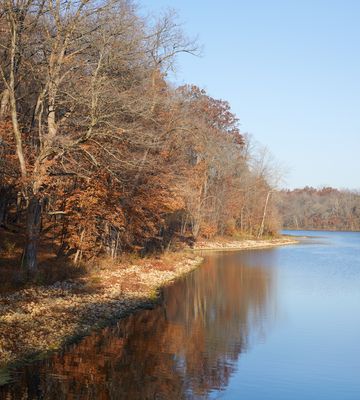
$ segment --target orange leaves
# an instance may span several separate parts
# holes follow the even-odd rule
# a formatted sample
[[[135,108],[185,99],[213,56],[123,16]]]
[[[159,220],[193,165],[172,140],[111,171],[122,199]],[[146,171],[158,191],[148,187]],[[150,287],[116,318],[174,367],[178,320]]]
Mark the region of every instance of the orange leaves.
[[[212,225],[208,223],[203,223],[200,227],[200,236],[205,237],[203,238],[209,239],[213,238],[217,233],[218,232],[218,228],[216,225]]]
[[[125,221],[123,211],[120,205],[119,194],[116,188],[107,185],[105,179],[100,179],[94,176],[93,180],[88,182],[84,181],[80,182],[70,191],[63,207],[66,214],[66,223],[67,243],[70,248],[78,249],[81,241],[81,251],[86,251],[88,256],[99,253],[101,247],[101,242],[109,233],[109,227],[111,226],[115,229],[123,229]]]

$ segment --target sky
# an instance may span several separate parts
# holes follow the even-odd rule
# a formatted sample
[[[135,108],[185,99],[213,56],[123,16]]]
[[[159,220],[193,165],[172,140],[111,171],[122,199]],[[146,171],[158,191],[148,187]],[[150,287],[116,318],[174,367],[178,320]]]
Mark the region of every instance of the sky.
[[[210,96],[229,101],[233,111],[240,120],[240,128],[268,148],[286,173],[283,186],[290,188],[309,186],[330,186],[341,188],[360,189],[360,0],[216,0],[139,0],[141,11],[157,13],[170,8],[176,10],[187,36],[196,36],[203,49],[201,58],[183,54],[178,58],[176,75],[170,78],[177,84],[192,83],[206,89]]]

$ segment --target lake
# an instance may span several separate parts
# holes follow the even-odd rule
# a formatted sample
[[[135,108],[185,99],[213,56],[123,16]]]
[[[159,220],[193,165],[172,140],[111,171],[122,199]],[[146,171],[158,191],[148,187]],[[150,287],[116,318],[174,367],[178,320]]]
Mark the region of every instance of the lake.
[[[64,351],[13,373],[13,382],[0,389],[0,398],[14,399],[224,399],[295,400],[299,399],[360,400],[360,233],[336,232],[297,232],[292,234],[305,236],[298,245],[261,250],[208,253],[201,267],[162,292],[162,302],[152,310],[142,310],[110,327],[85,338],[78,344],[70,346]]]

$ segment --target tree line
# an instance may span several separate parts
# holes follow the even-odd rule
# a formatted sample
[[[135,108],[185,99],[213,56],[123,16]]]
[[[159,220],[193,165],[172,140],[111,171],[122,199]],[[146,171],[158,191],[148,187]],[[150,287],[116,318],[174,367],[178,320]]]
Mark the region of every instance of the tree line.
[[[279,212],[283,220],[284,228],[293,229],[335,230],[356,231],[360,231],[360,192],[348,190],[340,190],[329,187],[317,189],[310,187],[306,187],[301,189],[285,190],[279,192]]]
[[[210,238],[216,235],[248,234],[258,236],[274,233],[278,229],[276,212],[271,201],[271,175],[264,151],[255,155],[250,138],[240,132],[238,119],[233,113],[228,102],[212,98],[202,89],[194,85],[175,86],[166,79],[179,53],[200,54],[197,42],[185,35],[173,12],[166,12],[153,18],[141,16],[134,3],[128,0],[1,0],[0,8],[0,232],[3,239],[8,232],[15,232],[22,248],[21,263],[28,272],[37,270],[39,248],[48,243],[55,257],[66,257],[76,264],[104,254],[113,257],[127,251],[149,252],[162,250],[180,242],[190,243],[200,237]]]

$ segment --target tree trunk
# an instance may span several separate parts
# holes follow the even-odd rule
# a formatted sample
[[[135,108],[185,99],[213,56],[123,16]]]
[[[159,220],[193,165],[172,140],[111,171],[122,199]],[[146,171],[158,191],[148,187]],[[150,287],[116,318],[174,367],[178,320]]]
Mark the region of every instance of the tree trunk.
[[[79,246],[75,254],[74,259],[74,263],[77,267],[78,266],[81,260],[82,256],[82,243],[84,238],[85,232],[85,228],[84,228],[81,233],[80,238]]]
[[[6,193],[6,189],[4,188],[0,188],[0,226],[5,226],[6,224],[6,215],[8,199]]]
[[[10,95],[9,93],[9,89],[5,89],[2,94],[1,98],[0,107],[0,120],[3,120],[7,116],[9,103],[9,99]]]
[[[240,218],[240,232],[242,233],[244,229],[244,206],[241,207]]]
[[[186,232],[187,222],[188,224],[187,214],[184,213],[181,217],[181,224],[180,233],[183,237],[184,236]]]
[[[6,96],[8,96],[8,100],[10,106],[13,131],[16,147],[16,152],[18,157],[22,179],[25,179],[27,174],[26,167],[25,159],[23,149],[22,135],[21,132],[18,119],[17,106],[17,101],[15,91],[16,83],[15,85],[16,67],[16,57],[18,41],[17,28],[16,25],[12,27],[11,47],[10,56],[10,74],[9,81],[10,82],[6,83],[7,87],[7,91]]]
[[[258,235],[257,237],[260,238],[263,234],[265,225],[265,221],[267,210],[269,200],[271,193],[271,191],[270,190],[267,194],[265,203],[263,213],[261,224]]]
[[[37,197],[33,196],[29,202],[27,213],[27,238],[25,248],[23,253],[23,257],[22,264],[25,268],[28,273],[31,274],[35,273],[37,269],[37,253],[39,240],[40,236],[41,226],[41,221],[42,203]]]

